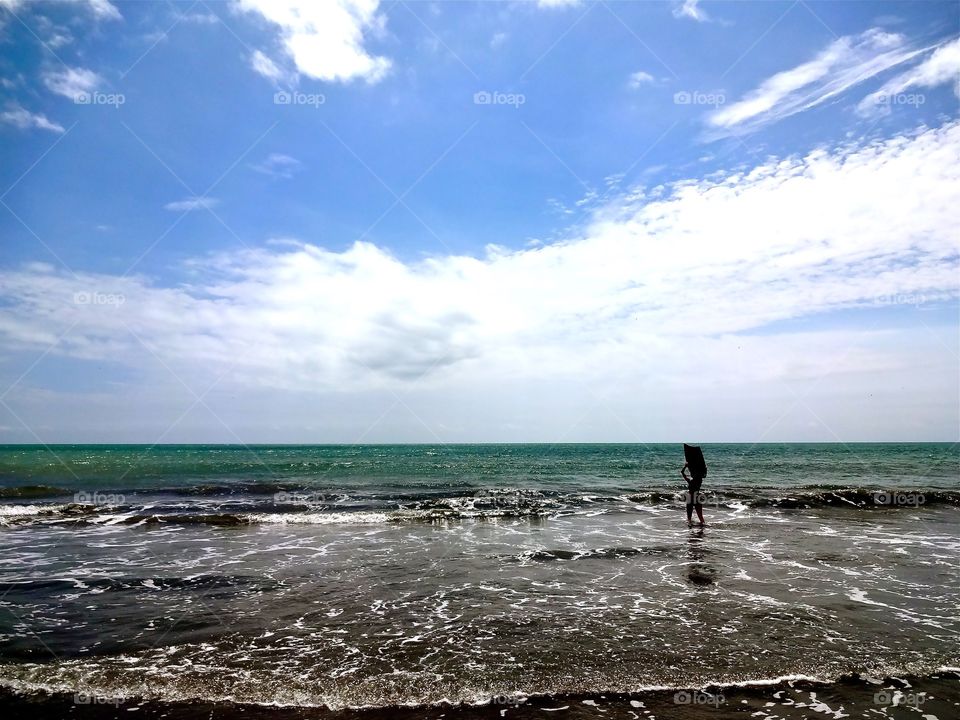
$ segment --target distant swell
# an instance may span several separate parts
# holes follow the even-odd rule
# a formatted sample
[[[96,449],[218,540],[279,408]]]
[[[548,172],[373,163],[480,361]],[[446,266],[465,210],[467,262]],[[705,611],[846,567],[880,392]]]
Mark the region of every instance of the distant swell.
[[[60,488],[42,485],[26,485],[28,486],[6,487],[0,487],[0,498],[34,498],[49,497],[66,496],[72,493],[68,490]]]
[[[239,526],[261,524],[363,524],[397,522],[439,522],[476,519],[562,517],[566,515],[634,511],[643,507],[681,508],[687,500],[682,491],[649,490],[621,497],[509,488],[496,488],[467,493],[418,492],[382,494],[374,493],[355,494],[284,489],[271,485],[258,487],[261,492],[219,496],[212,486],[181,490],[150,491],[142,500],[134,492],[110,491],[109,503],[95,504],[84,502],[41,502],[42,498],[62,495],[67,491],[43,486],[27,486],[5,489],[6,501],[0,504],[0,527],[35,522],[139,526],[182,525]],[[703,491],[701,501],[705,506],[729,509],[836,509],[878,512],[919,511],[932,506],[960,506],[960,490],[882,490],[816,487],[791,490],[768,488]]]

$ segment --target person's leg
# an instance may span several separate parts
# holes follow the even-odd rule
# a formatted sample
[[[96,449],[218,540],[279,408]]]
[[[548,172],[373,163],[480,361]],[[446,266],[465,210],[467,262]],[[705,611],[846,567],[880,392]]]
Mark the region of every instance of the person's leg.
[[[689,490],[690,494],[688,501],[692,504],[692,508],[695,509],[701,525],[705,524],[702,512],[701,494],[700,491],[702,483],[702,478],[695,478],[690,484]],[[691,521],[691,514],[688,508],[688,521]]]
[[[692,516],[694,505],[692,501],[692,494],[688,491],[687,495],[686,512],[687,520],[689,524],[692,524]]]

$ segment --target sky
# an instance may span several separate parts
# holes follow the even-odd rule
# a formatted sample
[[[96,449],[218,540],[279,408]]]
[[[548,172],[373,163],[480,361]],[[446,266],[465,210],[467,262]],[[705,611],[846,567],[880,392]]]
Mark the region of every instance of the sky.
[[[0,442],[200,443],[957,441],[960,430],[960,7],[954,2],[593,2],[570,0],[459,2],[350,0],[0,1]]]

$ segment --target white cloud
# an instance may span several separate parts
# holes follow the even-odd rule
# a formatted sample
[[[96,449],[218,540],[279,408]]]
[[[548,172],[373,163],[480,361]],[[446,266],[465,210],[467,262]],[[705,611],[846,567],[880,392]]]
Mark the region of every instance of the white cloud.
[[[196,196],[192,196],[179,201],[170,202],[163,206],[165,210],[182,212],[203,209],[208,209],[214,207],[219,201],[214,198]]]
[[[69,28],[58,24],[48,17],[43,15],[38,15],[31,20],[35,26],[35,32],[42,38],[45,45],[50,48],[55,49],[68,45],[75,40]]]
[[[67,2],[77,5],[83,5],[92,12],[97,20],[117,20],[122,18],[118,9],[108,0],[58,0],[61,2]],[[15,12],[28,4],[25,0],[0,0],[0,7],[5,7]]]
[[[706,22],[710,20],[707,14],[699,5],[700,0],[682,0],[682,2],[676,3],[673,12],[674,17],[679,18],[686,18],[700,22]]]
[[[38,128],[60,133],[64,132],[64,128],[59,124],[48,119],[45,115],[31,112],[17,104],[12,104],[0,113],[0,122],[12,125],[21,129]]]
[[[238,0],[240,9],[259,15],[280,29],[281,39],[286,54],[291,58],[299,72],[311,78],[332,82],[348,82],[355,79],[362,79],[372,84],[381,80],[391,68],[391,61],[385,57],[371,55],[363,46],[368,36],[383,33],[386,17],[377,13],[379,0],[332,0],[324,2],[311,2],[307,0]]]
[[[537,0],[538,7],[547,8],[567,7],[580,4],[581,0]]]
[[[720,108],[708,116],[708,124],[719,134],[748,131],[816,106],[889,69],[908,61],[924,51],[907,47],[903,35],[872,29],[858,36],[844,36],[834,41],[809,61],[789,70],[778,73],[767,79],[737,102]]]
[[[418,388],[431,427],[473,428],[471,439],[490,439],[493,425],[522,412],[525,426],[563,430],[603,397],[632,419],[652,411],[681,414],[671,428],[709,421],[718,429],[736,402],[739,427],[760,428],[781,412],[767,402],[792,386],[823,377],[823,416],[855,429],[877,422],[874,409],[849,414],[870,393],[882,399],[888,430],[914,421],[945,434],[957,408],[943,400],[958,379],[956,356],[936,351],[916,312],[915,332],[892,329],[864,330],[877,315],[848,330],[790,330],[789,321],[845,308],[876,308],[889,301],[933,304],[958,295],[960,202],[960,123],[881,141],[771,160],[751,170],[681,182],[666,188],[634,189],[599,209],[586,227],[564,242],[513,251],[492,246],[484,257],[453,255],[406,263],[383,249],[360,241],[340,253],[303,242],[196,259],[188,264],[187,283],[160,286],[149,279],[31,267],[0,271],[0,329],[7,351],[44,349],[69,330],[51,352],[87,360],[122,362],[143,371],[162,360],[157,377],[175,387],[170,370],[200,389],[226,372],[223,391],[264,398],[270,390],[326,393],[347,417],[361,412],[370,397]],[[542,401],[517,409],[517,391]]]
[[[507,33],[503,32],[496,32],[492,37],[490,41],[490,45],[491,49],[496,49],[502,46],[506,42],[509,37]]]
[[[67,31],[63,32],[55,32],[47,37],[45,44],[50,48],[55,49],[72,43],[74,40],[73,36]]]
[[[118,9],[108,0],[74,0],[87,5],[98,19],[118,20],[122,17]]]
[[[257,164],[251,165],[251,168],[270,177],[286,179],[292,178],[301,166],[300,161],[293,157],[285,154],[277,153],[271,153],[265,160]]]
[[[285,78],[286,74],[277,64],[260,50],[255,50],[251,57],[251,66],[257,73],[273,81],[278,81]]]
[[[898,75],[886,83],[877,91],[864,98],[858,106],[858,112],[865,115],[871,114],[878,109],[888,106],[891,98],[913,88],[930,88],[949,83],[953,84],[955,94],[960,98],[960,39],[955,39],[936,48],[929,57],[917,66]]]
[[[655,78],[650,74],[644,71],[638,71],[631,74],[628,81],[629,86],[634,89],[638,89],[645,84],[652,84],[655,82]]]
[[[88,69],[67,67],[61,70],[49,71],[43,74],[43,81],[47,88],[53,92],[75,101],[80,97],[87,95],[95,90],[102,83],[102,78],[96,73]]]

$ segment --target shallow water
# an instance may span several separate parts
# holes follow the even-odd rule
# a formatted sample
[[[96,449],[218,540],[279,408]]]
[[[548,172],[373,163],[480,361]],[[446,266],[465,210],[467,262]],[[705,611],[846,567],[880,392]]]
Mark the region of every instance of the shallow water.
[[[6,474],[7,488],[43,484],[49,489],[6,499],[0,510],[0,674],[0,684],[19,693],[40,690],[114,698],[273,704],[334,709],[456,703],[490,704],[492,698],[579,697],[767,681],[791,675],[830,681],[844,675],[929,677],[941,667],[960,665],[960,516],[955,447],[923,445],[889,450],[861,450],[880,476],[900,481],[857,488],[831,474],[838,466],[785,446],[775,484],[750,476],[725,483],[717,458],[735,451],[705,448],[712,468],[705,489],[707,528],[687,528],[681,486],[648,473],[629,482],[625,446],[573,450],[488,448],[480,465],[495,466],[496,451],[521,456],[526,471],[505,483],[503,468],[482,482],[418,475],[400,461],[390,477],[415,477],[389,487],[381,477],[344,476],[235,477],[235,456],[226,475],[204,485],[181,482],[171,468],[134,481],[107,473],[98,486],[82,478]],[[472,464],[449,449],[420,446],[401,451],[416,466],[444,454],[454,468]],[[567,476],[572,465],[590,466],[590,477]],[[544,468],[545,481],[527,474],[534,464]],[[761,464],[775,465],[768,447]]]

